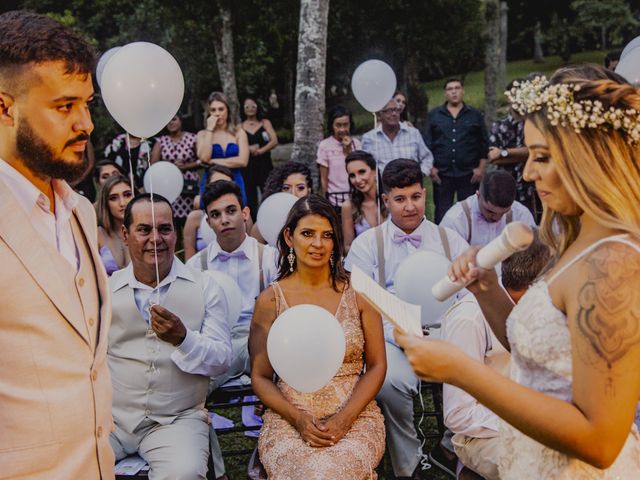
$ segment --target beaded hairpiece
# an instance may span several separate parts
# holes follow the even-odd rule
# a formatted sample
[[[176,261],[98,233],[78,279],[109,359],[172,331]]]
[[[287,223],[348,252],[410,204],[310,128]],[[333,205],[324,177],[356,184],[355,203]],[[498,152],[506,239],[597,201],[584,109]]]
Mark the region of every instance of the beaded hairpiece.
[[[578,134],[585,128],[600,128],[608,131],[615,130],[620,130],[625,133],[628,143],[635,145],[640,141],[640,113],[634,109],[625,109],[610,107],[606,110],[601,101],[588,99],[575,100],[574,93],[580,91],[580,85],[570,84],[559,84],[551,85],[545,76],[538,76],[533,79],[520,82],[514,82],[513,87],[505,93],[515,111],[524,116],[545,108],[547,117],[553,126],[569,126]]]

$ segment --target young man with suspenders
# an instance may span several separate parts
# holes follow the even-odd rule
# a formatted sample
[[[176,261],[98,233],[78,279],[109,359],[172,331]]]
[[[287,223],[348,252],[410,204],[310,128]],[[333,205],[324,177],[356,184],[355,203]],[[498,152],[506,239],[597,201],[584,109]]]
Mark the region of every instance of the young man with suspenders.
[[[455,204],[445,215],[440,224],[457,232],[471,245],[485,245],[498,236],[507,225],[513,221],[520,221],[531,226],[535,226],[534,218],[527,208],[515,200],[516,192],[516,183],[508,172],[501,170],[495,170],[485,174],[476,194]]]
[[[429,250],[453,259],[468,248],[467,243],[455,232],[435,225],[425,218],[425,190],[423,186],[423,175],[416,161],[405,159],[395,159],[386,166],[382,178],[384,192],[383,198],[390,216],[383,224],[360,235],[353,242],[345,263],[346,270],[351,270],[355,264],[389,291],[394,292],[394,278],[398,266],[404,258],[419,250]],[[385,321],[385,335],[387,355],[387,375],[377,398],[384,414],[387,431],[387,441],[395,476],[409,478],[414,474],[420,459],[420,442],[414,424],[413,399],[419,392],[419,379],[413,372],[401,349],[394,342],[392,325]]]

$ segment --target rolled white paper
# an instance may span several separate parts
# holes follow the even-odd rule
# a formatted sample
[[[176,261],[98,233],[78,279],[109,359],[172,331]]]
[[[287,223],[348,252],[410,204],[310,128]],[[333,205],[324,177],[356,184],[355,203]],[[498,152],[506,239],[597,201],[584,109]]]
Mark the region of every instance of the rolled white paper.
[[[486,269],[493,269],[496,265],[509,257],[514,253],[524,250],[532,243],[534,237],[533,232],[529,226],[521,222],[512,222],[506,226],[500,235],[477,252],[476,259],[476,264],[480,267]],[[432,287],[432,293],[435,298],[440,301],[445,300],[467,286],[470,282],[466,283],[462,281],[452,282],[448,277],[444,277]]]

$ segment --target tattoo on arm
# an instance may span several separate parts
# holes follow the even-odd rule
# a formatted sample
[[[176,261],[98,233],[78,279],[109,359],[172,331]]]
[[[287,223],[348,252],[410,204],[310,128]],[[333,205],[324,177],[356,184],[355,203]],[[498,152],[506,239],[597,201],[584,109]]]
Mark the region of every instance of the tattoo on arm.
[[[595,366],[602,366],[601,359],[605,362],[607,373],[611,374],[611,370],[616,362],[623,358],[634,347],[640,344],[640,293],[636,279],[640,274],[640,256],[628,246],[620,243],[607,243],[586,258],[589,270],[588,279],[579,291],[578,302],[577,327],[587,341],[583,354]],[[609,377],[609,385],[613,381]]]

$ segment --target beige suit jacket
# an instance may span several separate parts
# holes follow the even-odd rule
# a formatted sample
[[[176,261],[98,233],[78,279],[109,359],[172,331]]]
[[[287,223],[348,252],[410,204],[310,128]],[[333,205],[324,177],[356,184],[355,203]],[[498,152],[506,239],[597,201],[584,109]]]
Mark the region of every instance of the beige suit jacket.
[[[74,211],[75,239],[81,259],[81,272],[76,273],[59,253],[38,234],[5,184],[0,179],[0,479],[114,479],[114,457],[108,441],[112,428],[111,405],[111,384],[106,359],[111,308],[107,278],[97,250],[97,233],[95,213],[91,204],[83,197]],[[99,307],[94,288],[80,300],[83,286],[98,285]],[[90,280],[86,282],[82,276],[82,267]]]

